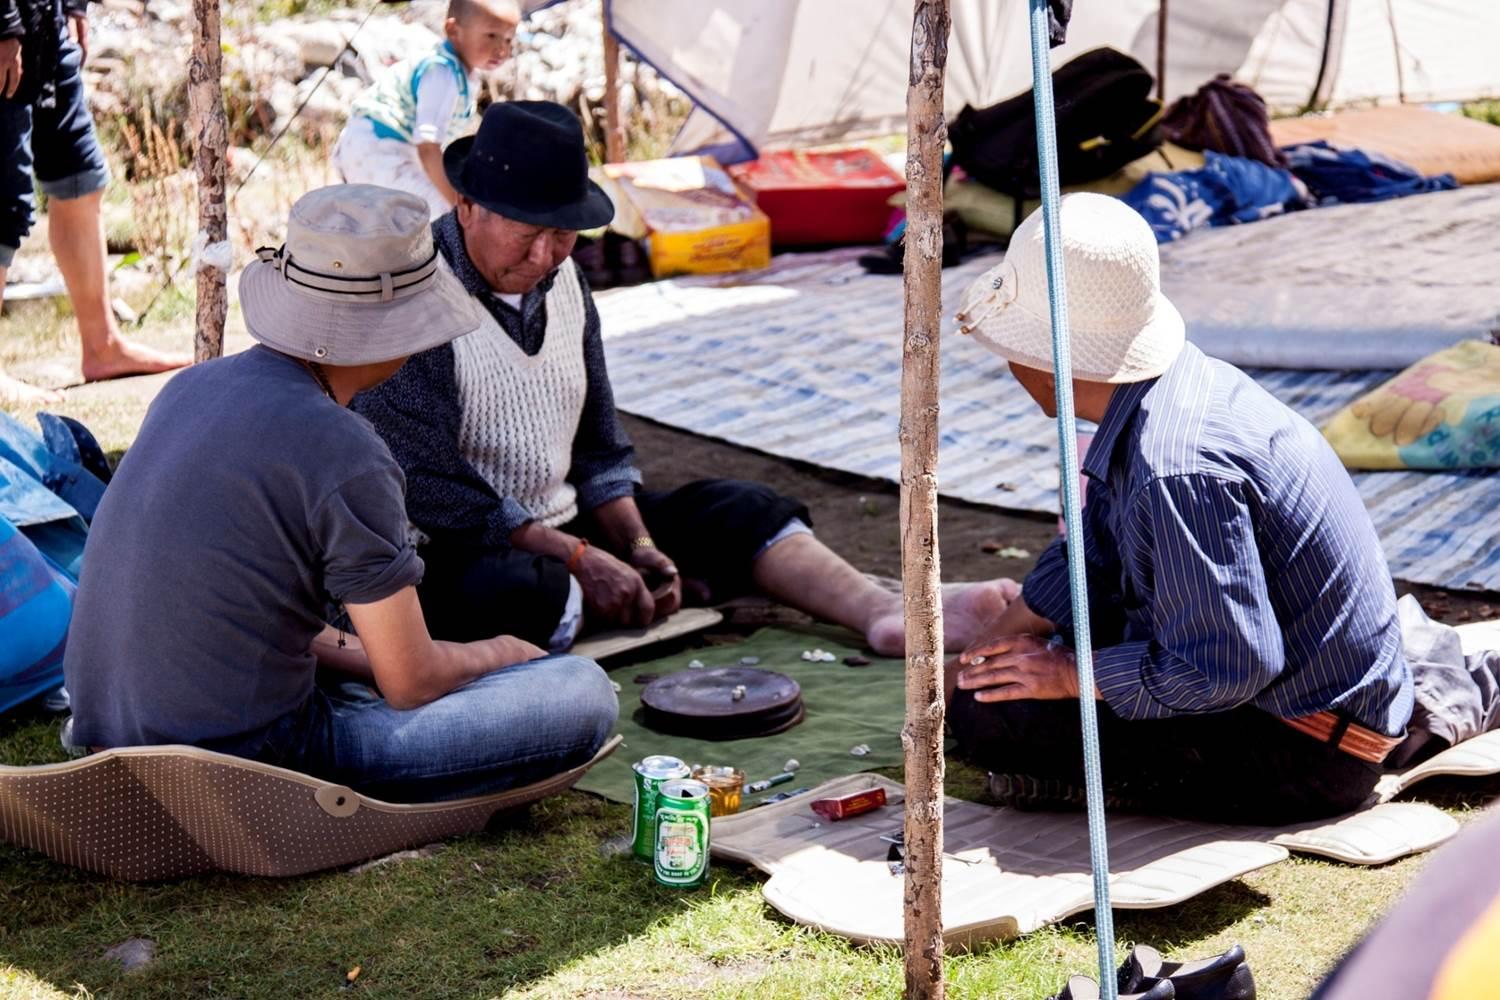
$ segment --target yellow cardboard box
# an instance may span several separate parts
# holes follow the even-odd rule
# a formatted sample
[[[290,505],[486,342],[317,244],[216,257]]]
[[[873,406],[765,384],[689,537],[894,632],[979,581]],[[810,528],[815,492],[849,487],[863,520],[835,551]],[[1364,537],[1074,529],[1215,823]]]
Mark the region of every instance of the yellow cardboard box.
[[[770,260],[770,221],[749,196],[712,157],[702,156],[606,165],[602,169],[601,182],[615,203],[618,215],[613,228],[636,238],[645,238],[652,272],[658,278],[681,274],[725,273],[767,267]]]

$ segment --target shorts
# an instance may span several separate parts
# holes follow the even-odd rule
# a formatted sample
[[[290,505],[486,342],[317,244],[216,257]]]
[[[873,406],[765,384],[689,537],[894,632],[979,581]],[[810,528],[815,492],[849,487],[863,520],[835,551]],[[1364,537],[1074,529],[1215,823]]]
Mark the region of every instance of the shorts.
[[[377,135],[371,120],[362,116],[351,117],[336,143],[332,158],[333,164],[346,183],[375,185],[416,195],[428,203],[431,218],[436,219],[454,207],[430,180],[417,153],[417,145]]]
[[[0,267],[8,267],[35,220],[35,184],[50,198],[71,200],[103,190],[109,181],[109,171],[96,135],[81,76],[82,51],[70,39],[62,45],[52,104],[22,103],[0,99]]]

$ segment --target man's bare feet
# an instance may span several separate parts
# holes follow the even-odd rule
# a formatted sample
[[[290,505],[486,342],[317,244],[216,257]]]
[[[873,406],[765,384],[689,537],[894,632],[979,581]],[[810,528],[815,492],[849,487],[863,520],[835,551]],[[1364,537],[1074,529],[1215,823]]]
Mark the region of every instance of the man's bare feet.
[[[31,385],[0,372],[0,407],[17,408],[31,408],[62,402],[63,396],[60,392]]]
[[[105,350],[93,356],[86,356],[82,363],[82,371],[85,382],[102,381],[136,375],[154,374],[184,367],[192,363],[190,354],[160,351],[123,338],[116,338],[111,340]]]
[[[984,628],[1020,596],[1020,584],[1008,578],[999,578],[989,581],[947,584],[943,586],[944,645],[947,652],[960,652],[981,635]],[[903,656],[905,652],[905,624],[900,595],[892,595],[892,604],[874,616],[866,632],[866,640],[876,653],[883,656]]]

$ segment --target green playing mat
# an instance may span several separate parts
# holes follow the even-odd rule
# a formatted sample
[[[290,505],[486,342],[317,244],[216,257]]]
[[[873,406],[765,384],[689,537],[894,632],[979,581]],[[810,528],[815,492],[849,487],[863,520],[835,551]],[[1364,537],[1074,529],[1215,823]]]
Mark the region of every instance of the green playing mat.
[[[621,802],[633,801],[632,765],[649,754],[670,754],[690,764],[737,765],[751,781],[775,775],[790,757],[802,764],[795,780],[746,799],[746,807],[778,792],[817,785],[829,779],[902,763],[900,731],[904,721],[904,661],[872,658],[870,666],[852,668],[843,663],[844,657],[865,655],[855,634],[838,628],[765,628],[741,643],[686,651],[658,660],[615,669],[609,676],[621,685],[619,733],[625,741],[620,750],[587,773],[575,787]],[[767,737],[717,742],[658,734],[638,723],[642,685],[633,680],[641,674],[665,675],[688,668],[689,661],[698,659],[708,668],[739,665],[742,657],[759,657],[756,667],[789,675],[801,686],[806,713],[804,721],[787,731]],[[833,663],[803,661],[800,653],[817,647],[838,657]],[[851,756],[850,749],[863,743],[871,749],[867,756]]]

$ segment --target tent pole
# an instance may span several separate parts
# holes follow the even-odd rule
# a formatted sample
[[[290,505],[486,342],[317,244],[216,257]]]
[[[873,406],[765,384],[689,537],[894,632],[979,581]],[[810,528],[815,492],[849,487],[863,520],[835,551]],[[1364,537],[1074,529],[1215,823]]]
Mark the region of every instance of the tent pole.
[[[942,1000],[944,990],[941,896],[944,762],[943,636],[937,520],[938,398],[940,366],[943,148],[945,140],[944,81],[950,19],[948,0],[915,0],[907,106],[907,189],[904,270],[905,309],[901,388],[901,535],[906,654],[906,717],[902,738],[905,760],[905,863],[904,908],[906,997],[910,1000]]]
[[[610,0],[602,0],[603,42],[603,52],[605,75],[605,119],[606,163],[616,163],[624,161],[624,136],[620,118],[618,77],[620,60],[618,39],[610,29]]]
[[[193,0],[193,43],[189,69],[190,131],[194,147],[194,164],[197,180],[199,232],[195,243],[196,265],[196,317],[194,343],[195,362],[221,357],[227,306],[226,270],[207,262],[228,256],[218,251],[227,241],[226,181],[227,125],[222,92],[222,59],[219,0]]]
[[[1168,11],[1168,0],[1159,0],[1159,6],[1157,32],[1157,98],[1165,104],[1166,98],[1167,37]]]

